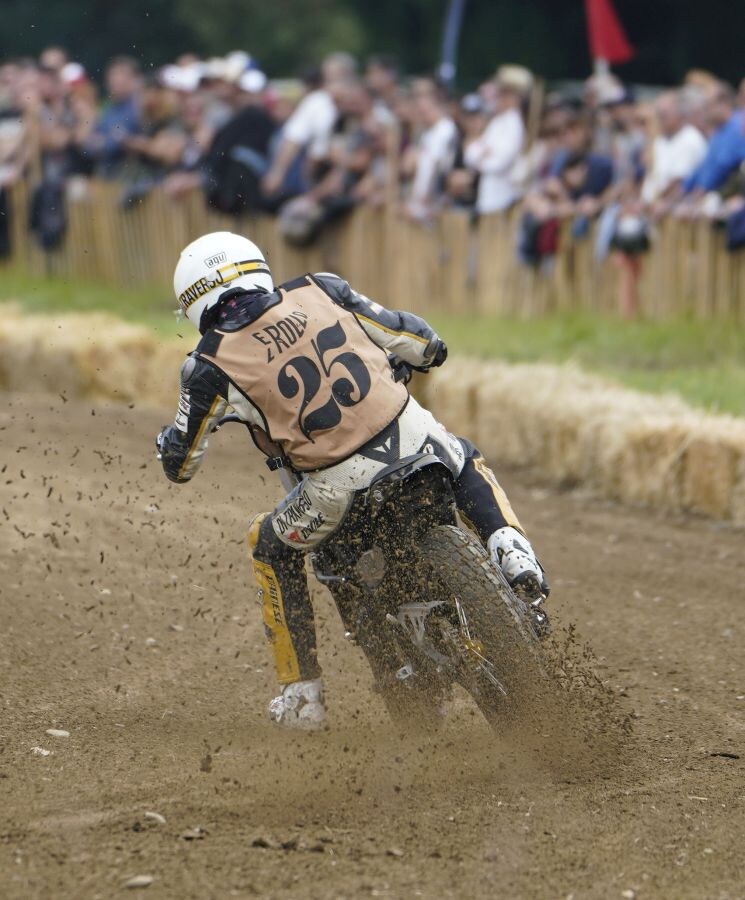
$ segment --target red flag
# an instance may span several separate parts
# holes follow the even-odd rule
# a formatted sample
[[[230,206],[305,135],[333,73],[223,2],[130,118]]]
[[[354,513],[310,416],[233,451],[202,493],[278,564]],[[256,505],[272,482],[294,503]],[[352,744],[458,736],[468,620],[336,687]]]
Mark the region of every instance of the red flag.
[[[603,59],[612,64],[618,64],[628,61],[634,54],[634,50],[627,39],[611,0],[585,0],[589,41],[591,54],[594,59]]]

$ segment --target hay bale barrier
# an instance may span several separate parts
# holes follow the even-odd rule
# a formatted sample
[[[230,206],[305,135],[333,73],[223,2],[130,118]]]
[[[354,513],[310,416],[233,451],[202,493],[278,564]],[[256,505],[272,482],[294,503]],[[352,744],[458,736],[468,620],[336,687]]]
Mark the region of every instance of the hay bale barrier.
[[[623,387],[570,365],[506,364],[452,358],[444,368],[433,371],[418,395],[446,426],[468,433],[493,463],[534,467],[559,486],[585,484],[618,501],[676,511],[689,511],[745,525],[745,419],[705,413],[691,408],[677,396],[646,394]]]
[[[693,409],[676,396],[643,394],[569,365],[509,364],[452,357],[446,366],[414,381],[413,392],[450,430],[469,436],[494,464],[535,467],[557,486],[587,485],[617,501],[675,511],[689,511],[745,525],[745,419],[709,414]],[[176,405],[180,364],[192,345],[189,341],[162,341],[148,329],[105,314],[27,315],[17,304],[3,304],[0,320],[0,390],[53,392],[67,397],[118,401],[168,409]]]
[[[146,327],[129,323],[115,316],[103,313],[75,313],[55,315],[25,313],[18,304],[2,304],[0,319],[0,390],[29,392],[50,392],[72,398],[119,401],[157,407],[173,407],[177,400],[180,367],[185,355],[193,347],[187,342],[161,340]]]

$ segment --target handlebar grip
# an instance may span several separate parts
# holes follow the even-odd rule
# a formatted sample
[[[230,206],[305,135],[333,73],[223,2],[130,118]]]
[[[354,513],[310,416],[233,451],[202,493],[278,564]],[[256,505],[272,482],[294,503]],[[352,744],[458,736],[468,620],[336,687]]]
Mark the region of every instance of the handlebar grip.
[[[401,382],[408,383],[412,375],[412,367],[406,362],[391,354],[388,358],[394,377],[394,381],[398,383]]]

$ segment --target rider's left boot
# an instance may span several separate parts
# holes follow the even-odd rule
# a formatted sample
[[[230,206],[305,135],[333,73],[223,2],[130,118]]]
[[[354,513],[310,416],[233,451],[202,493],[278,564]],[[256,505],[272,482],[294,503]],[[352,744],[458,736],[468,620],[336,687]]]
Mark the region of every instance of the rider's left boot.
[[[502,571],[510,585],[523,599],[534,601],[549,595],[550,589],[542,567],[538,561],[530,543],[523,534],[513,527],[507,526],[496,530],[488,540],[487,547],[492,560]]]
[[[309,731],[321,730],[326,727],[326,712],[322,682],[321,678],[291,683],[284,686],[280,695],[276,697],[270,702],[268,710],[270,719],[274,722],[285,727]]]

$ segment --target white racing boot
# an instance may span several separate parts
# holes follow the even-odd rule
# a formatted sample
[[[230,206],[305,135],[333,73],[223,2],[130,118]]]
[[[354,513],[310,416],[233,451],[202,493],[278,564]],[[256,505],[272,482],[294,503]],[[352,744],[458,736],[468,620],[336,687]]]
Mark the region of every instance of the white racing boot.
[[[274,722],[285,727],[311,731],[323,729],[326,725],[326,711],[324,702],[323,687],[321,679],[294,682],[284,686],[280,695],[276,697],[270,702],[268,710],[270,719]]]
[[[513,527],[506,526],[496,531],[490,536],[487,545],[491,558],[500,568],[511,586],[520,594],[532,600],[536,600],[542,595],[548,595],[549,589],[543,570],[527,538]]]

